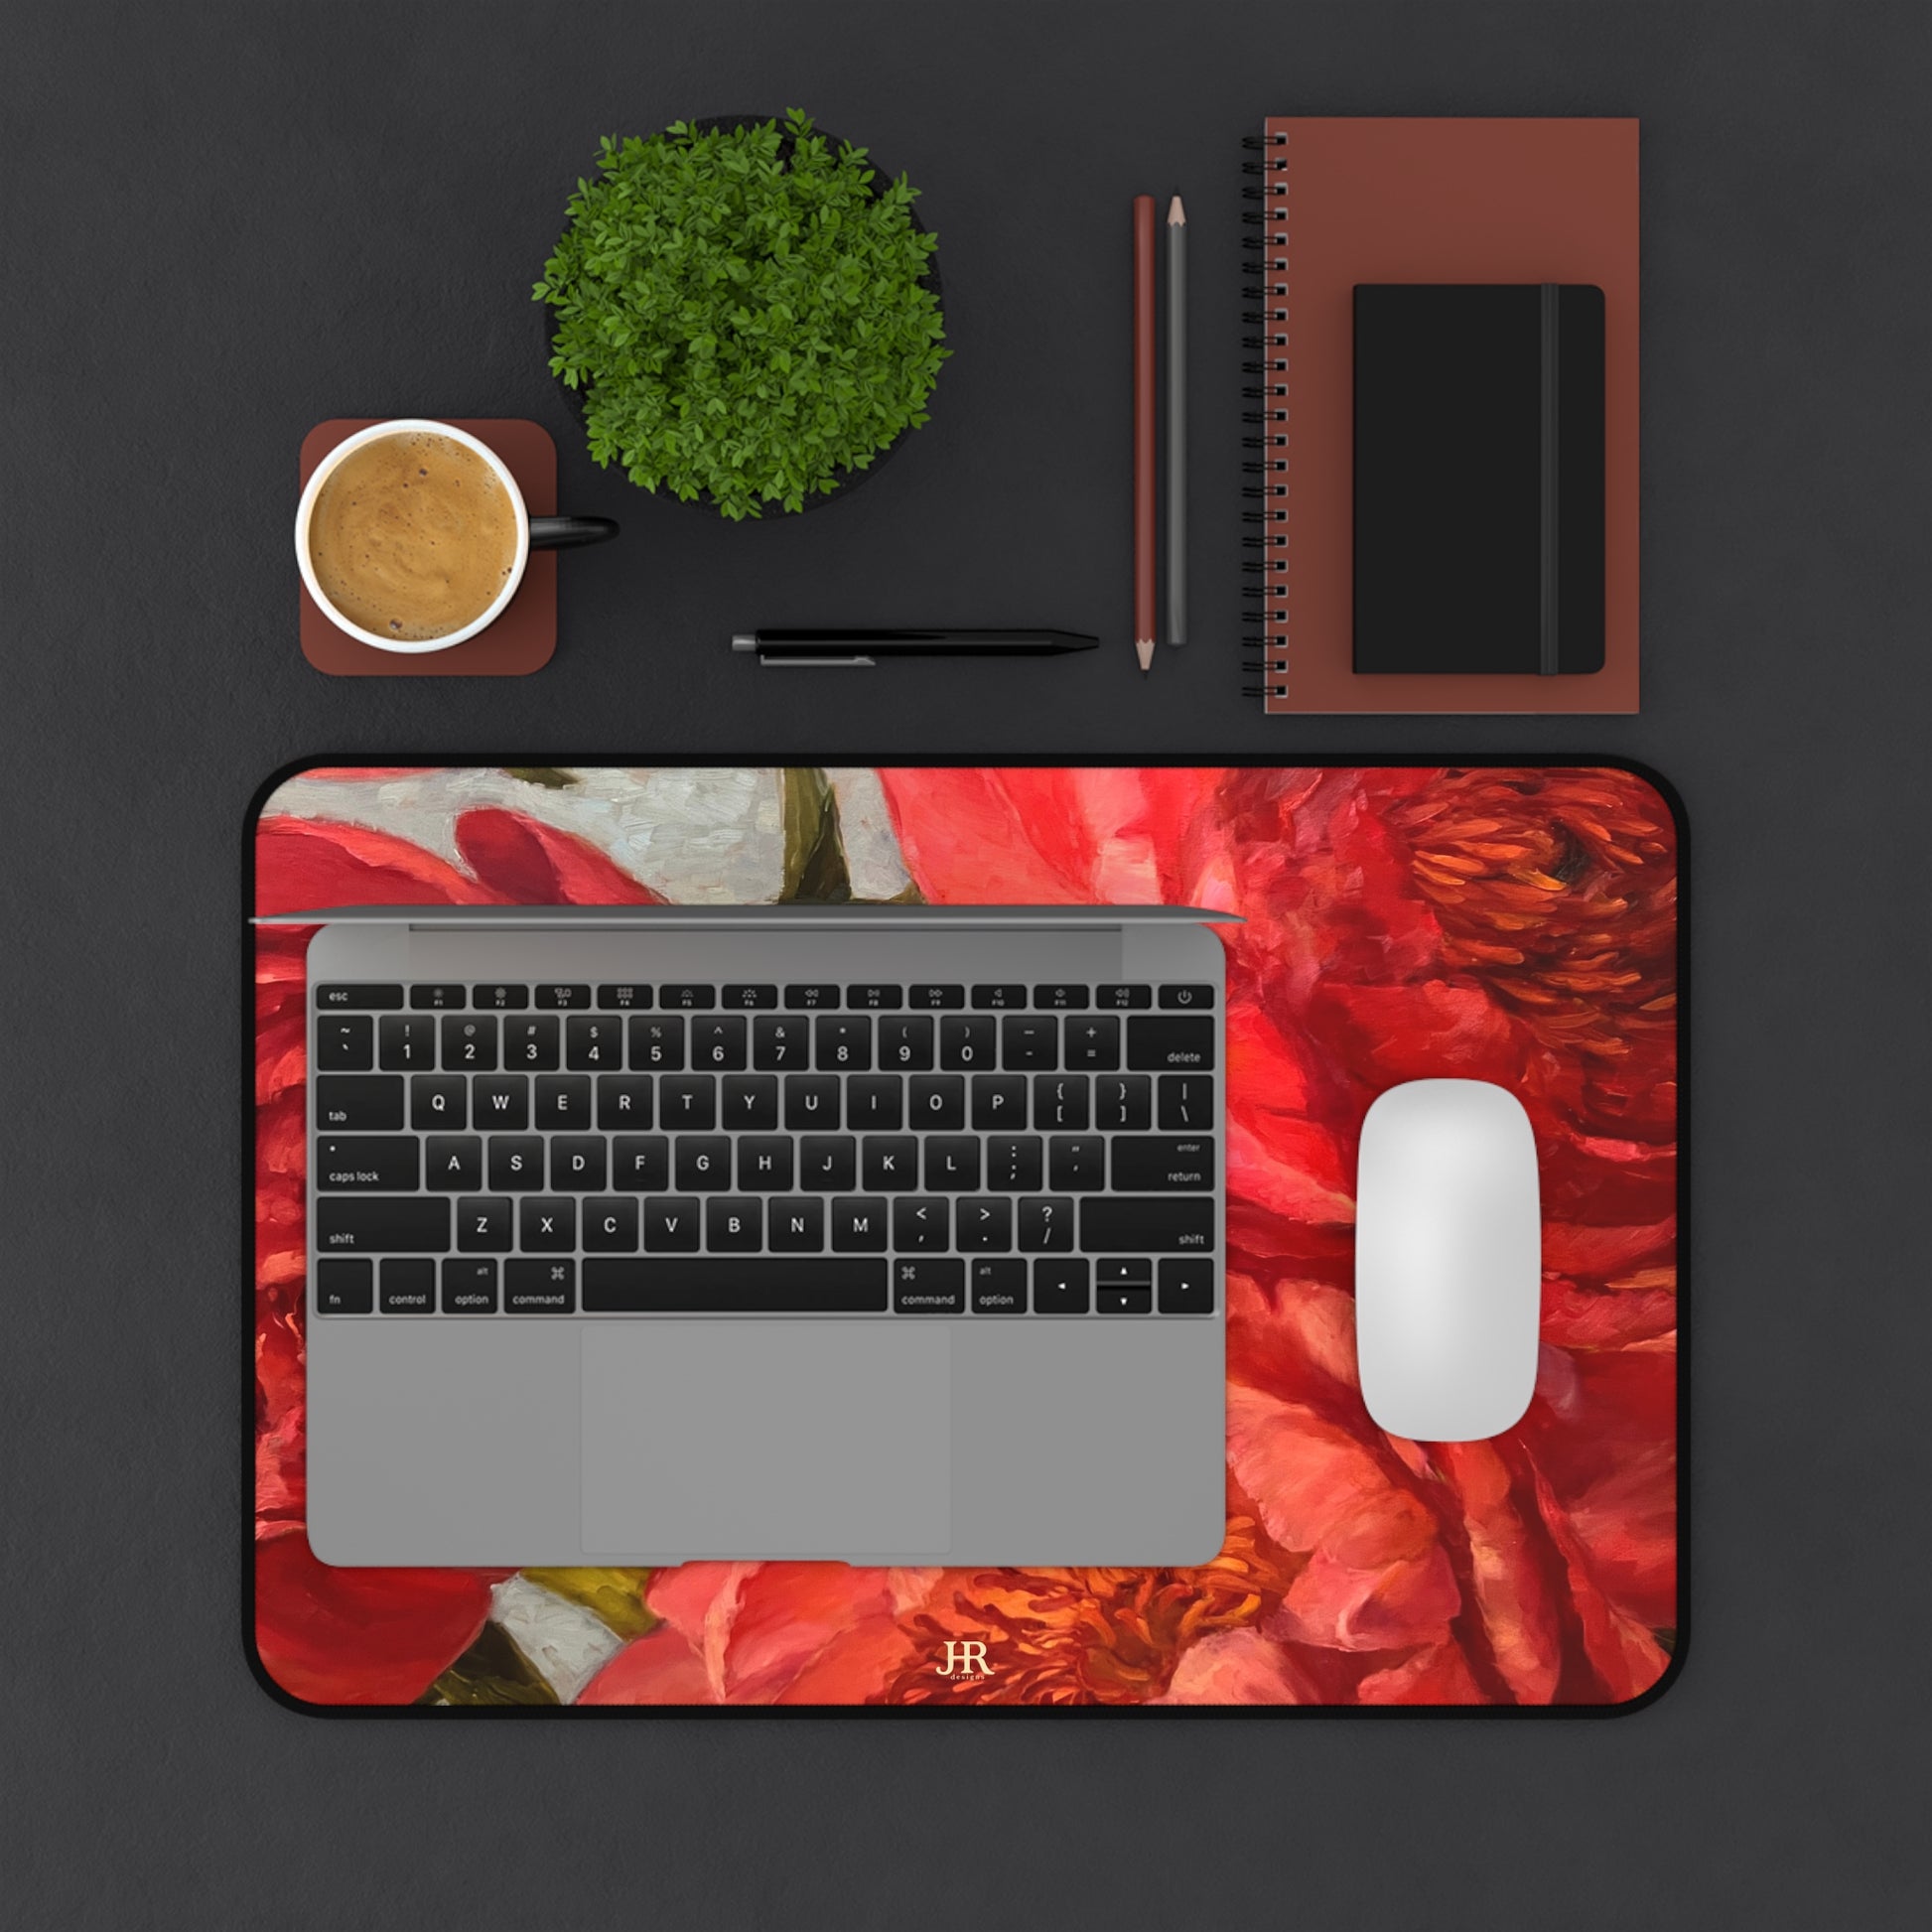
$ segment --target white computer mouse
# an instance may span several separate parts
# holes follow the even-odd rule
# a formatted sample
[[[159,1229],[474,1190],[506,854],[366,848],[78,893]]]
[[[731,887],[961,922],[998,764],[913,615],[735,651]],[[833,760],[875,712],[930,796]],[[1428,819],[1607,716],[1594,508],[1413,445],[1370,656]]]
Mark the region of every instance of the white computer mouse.
[[[1396,1086],[1375,1099],[1364,1120],[1357,1159],[1356,1324],[1361,1391],[1372,1420],[1391,1434],[1435,1443],[1481,1440],[1508,1430],[1521,1420],[1533,1394],[1538,1358],[1542,1269],[1540,1192],[1534,1132],[1521,1103],[1507,1089],[1478,1079],[1423,1079]]]

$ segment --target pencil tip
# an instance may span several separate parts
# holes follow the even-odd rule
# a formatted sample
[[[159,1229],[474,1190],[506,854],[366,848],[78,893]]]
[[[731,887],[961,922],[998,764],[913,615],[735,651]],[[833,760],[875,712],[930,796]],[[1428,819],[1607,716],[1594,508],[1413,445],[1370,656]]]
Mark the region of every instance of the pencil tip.
[[[1180,197],[1176,194],[1172,198],[1167,219],[1170,225],[1184,225],[1185,221],[1184,210]]]
[[[1152,637],[1136,638],[1135,646],[1139,663],[1144,675],[1150,672],[1155,650],[1155,641]]]

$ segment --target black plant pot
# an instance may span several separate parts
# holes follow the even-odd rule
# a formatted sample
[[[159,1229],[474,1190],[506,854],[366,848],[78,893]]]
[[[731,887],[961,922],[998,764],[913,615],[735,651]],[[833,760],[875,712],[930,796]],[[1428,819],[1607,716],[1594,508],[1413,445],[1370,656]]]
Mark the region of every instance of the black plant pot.
[[[909,431],[903,429],[886,446],[874,454],[867,469],[836,471],[831,490],[807,493],[800,514],[829,505],[876,475],[903,443]],[[769,119],[783,123],[783,115],[739,114],[691,119],[690,126],[701,132],[759,124]],[[587,427],[586,402],[588,390],[573,388],[557,377],[560,386],[581,426]],[[942,286],[935,253],[929,257],[920,282],[943,308]],[[716,505],[708,491],[688,500],[666,490],[650,492],[666,500],[709,509]],[[551,352],[552,308],[546,303],[540,305],[546,366]],[[781,133],[779,155],[788,162],[794,145],[790,134]],[[842,137],[817,126],[812,132],[836,146],[842,145]],[[927,232],[914,207],[907,211],[915,233]],[[892,177],[875,164],[875,200],[879,194],[879,182]],[[793,514],[781,507],[763,513],[781,515]]]

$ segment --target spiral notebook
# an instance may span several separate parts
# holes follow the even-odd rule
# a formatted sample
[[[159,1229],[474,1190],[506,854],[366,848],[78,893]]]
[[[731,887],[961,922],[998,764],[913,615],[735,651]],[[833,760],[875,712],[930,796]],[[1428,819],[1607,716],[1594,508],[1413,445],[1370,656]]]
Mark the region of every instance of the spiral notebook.
[[[1270,118],[1249,146],[1247,321],[1252,332],[1245,409],[1250,691],[1273,713],[1620,713],[1638,710],[1638,262],[1637,122],[1632,119],[1399,119]],[[1398,284],[1586,286],[1602,290],[1602,667],[1590,673],[1358,671],[1355,631],[1354,358],[1356,289]],[[1382,540],[1371,547],[1385,569],[1390,546]]]

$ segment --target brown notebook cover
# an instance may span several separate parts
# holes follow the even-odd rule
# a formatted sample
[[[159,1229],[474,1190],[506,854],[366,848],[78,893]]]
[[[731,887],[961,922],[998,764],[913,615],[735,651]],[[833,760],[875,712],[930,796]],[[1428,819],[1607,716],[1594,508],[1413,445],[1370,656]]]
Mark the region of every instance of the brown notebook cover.
[[[1259,612],[1260,692],[1271,713],[1624,713],[1638,710],[1637,344],[1638,265],[1637,127],[1635,119],[1268,119],[1259,147],[1249,309],[1261,334],[1249,368],[1251,612]],[[1358,674],[1353,670],[1352,601],[1353,290],[1358,283],[1591,283],[1604,291],[1604,649],[1602,670],[1587,675]]]

